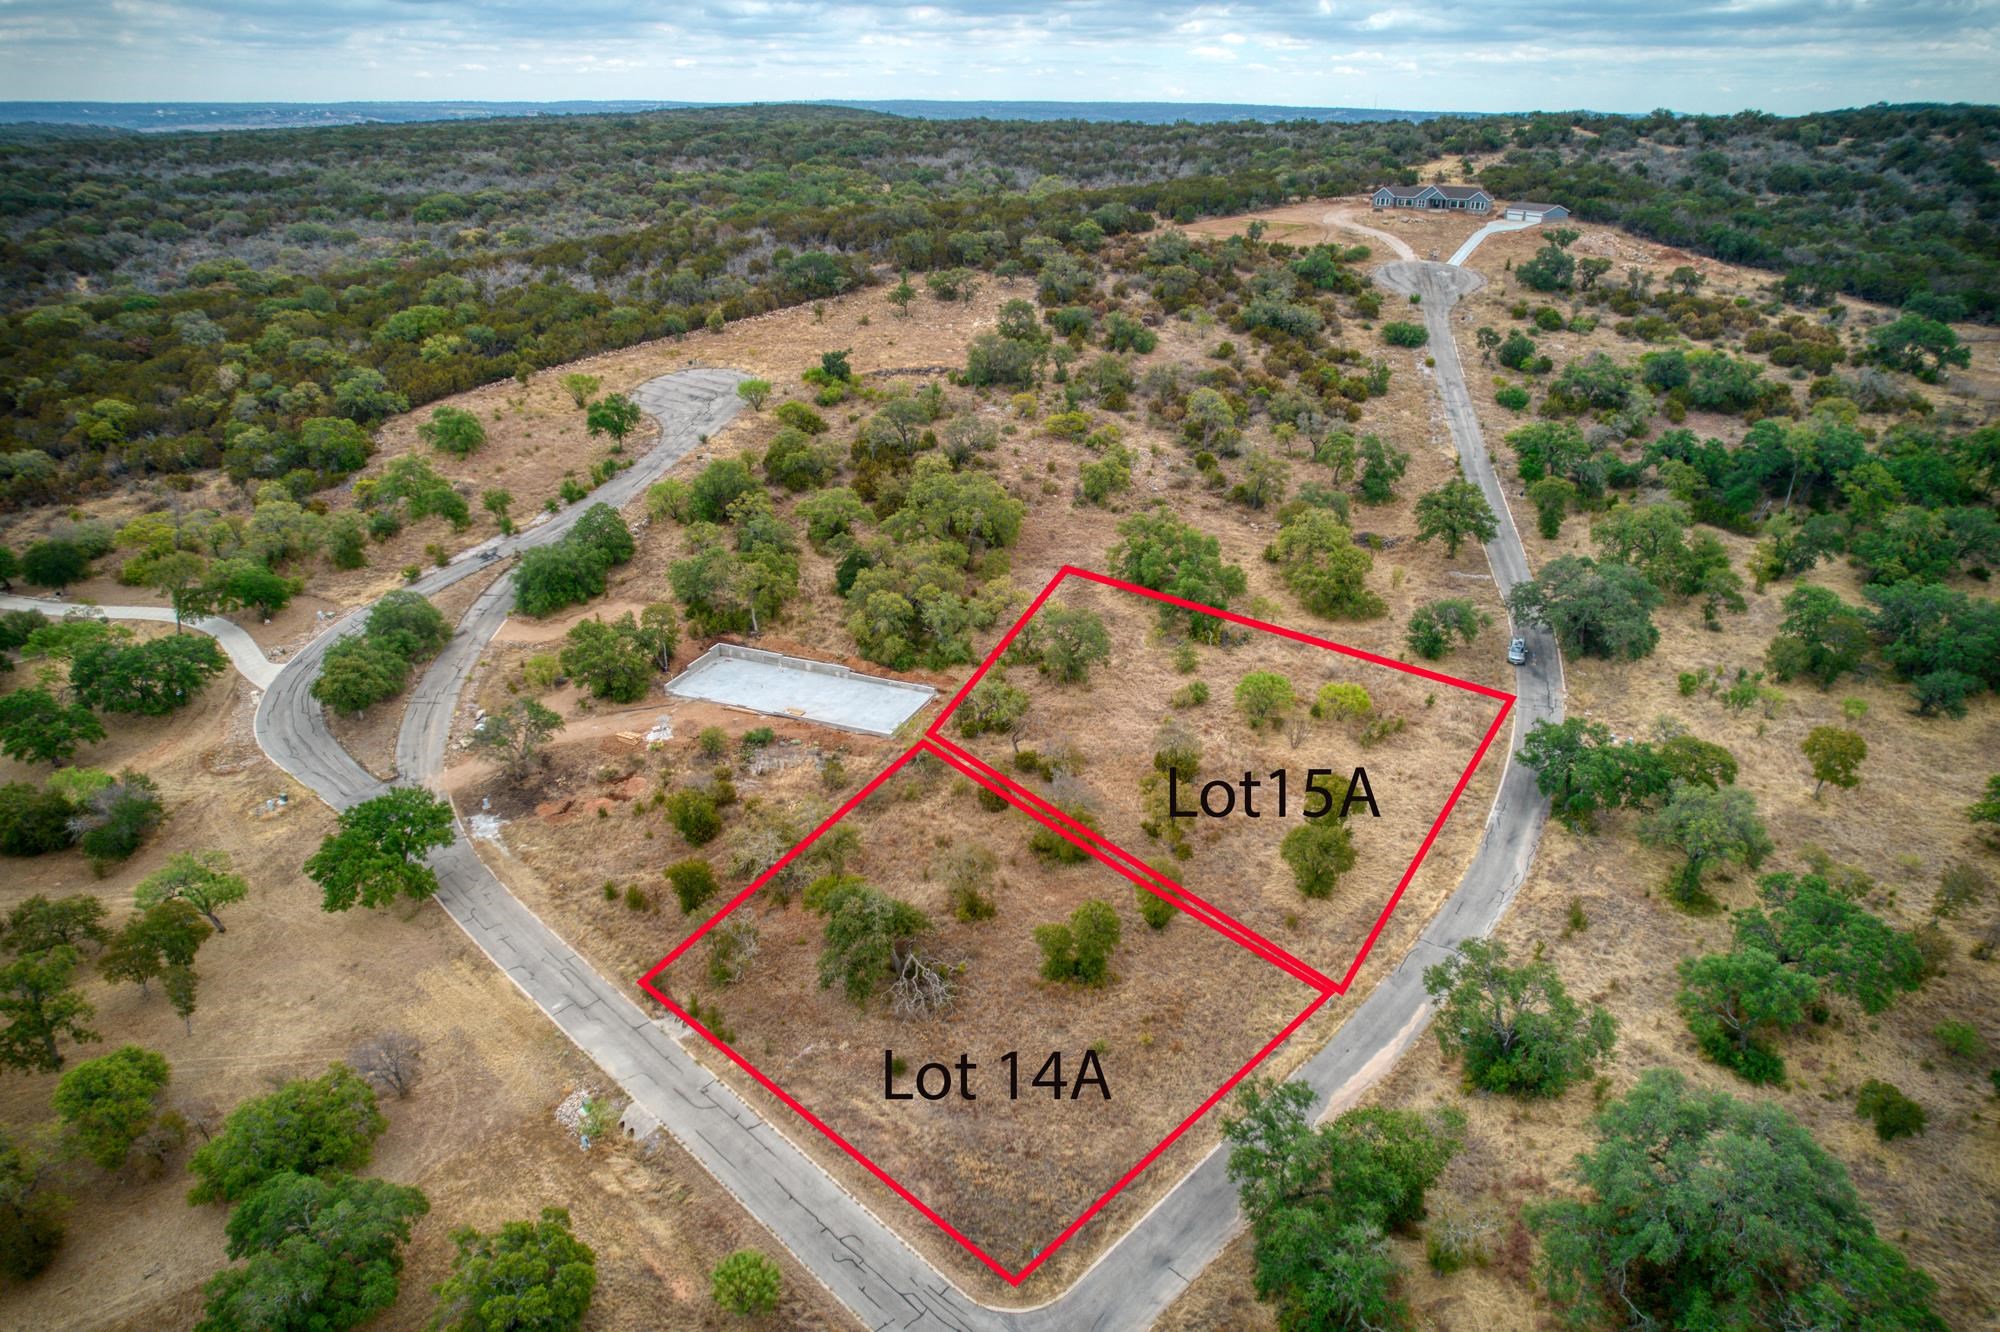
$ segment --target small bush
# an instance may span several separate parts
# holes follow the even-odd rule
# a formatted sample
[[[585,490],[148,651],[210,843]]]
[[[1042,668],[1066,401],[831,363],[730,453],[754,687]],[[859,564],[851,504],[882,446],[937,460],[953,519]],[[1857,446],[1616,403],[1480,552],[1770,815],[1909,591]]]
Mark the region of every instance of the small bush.
[[[1156,931],[1164,929],[1179,912],[1179,908],[1165,897],[1135,884],[1134,892],[1139,913],[1148,927]]]
[[[746,1316],[768,1314],[776,1309],[781,1288],[781,1271],[775,1262],[756,1250],[744,1249],[732,1253],[718,1264],[711,1275],[711,1295],[718,1307],[729,1313]]]
[[[1206,682],[1197,680],[1176,691],[1170,698],[1170,705],[1177,708],[1186,708],[1204,705],[1209,700],[1210,692]]]
[[[689,858],[669,865],[662,873],[671,885],[683,914],[691,914],[711,899],[718,890],[719,884],[709,863],[701,858]]]
[[[1009,802],[997,791],[989,787],[981,786],[978,791],[977,798],[980,808],[989,812],[998,812],[1009,808]]]
[[[721,821],[715,797],[707,791],[689,790],[678,791],[669,796],[667,803],[668,817],[682,837],[692,846],[699,846],[713,840],[721,831]]]
[[[1364,686],[1337,682],[1321,685],[1310,710],[1310,715],[1316,719],[1338,719],[1348,717],[1365,717],[1373,711],[1372,699]]]
[[[653,907],[653,903],[649,895],[635,883],[627,886],[624,894],[625,906],[632,911],[650,911]]]
[[[1040,974],[1045,980],[1099,986],[1110,980],[1109,959],[1121,940],[1121,927],[1116,913],[1108,903],[1094,899],[1079,905],[1066,923],[1054,923],[1037,927],[1033,936],[1044,954]]]
[[[1087,851],[1050,827],[1041,826],[1030,839],[1030,850],[1046,863],[1061,865],[1082,864],[1090,858]],[[1063,811],[1071,821],[1093,830],[1097,828],[1097,820],[1086,811],[1077,808]]]
[[[1405,728],[1405,720],[1401,717],[1385,715],[1379,715],[1370,719],[1362,729],[1358,738],[1361,745],[1365,748],[1370,748],[1399,733]]]
[[[746,732],[741,738],[741,745],[745,751],[761,748],[773,744],[776,738],[774,730],[769,727],[758,727]]]
[[[1971,1064],[1983,1060],[1987,1051],[1987,1043],[1976,1028],[1970,1023],[1954,1020],[1941,1023],[1934,1029],[1933,1034],[1946,1053],[1959,1062]]]
[[[1182,674],[1192,674],[1198,667],[1198,656],[1192,644],[1183,643],[1175,651],[1173,662],[1175,669]]]
[[[1872,1121],[1879,1140],[1886,1142],[1924,1132],[1928,1116],[1920,1105],[1906,1096],[1892,1084],[1872,1079],[1863,1084],[1857,1096],[1856,1114]]]
[[[1691,697],[1701,685],[1703,677],[1700,672],[1680,672],[1677,677],[1677,686],[1679,694],[1684,697]]]
[[[711,726],[703,729],[698,735],[696,741],[697,748],[701,756],[712,761],[719,760],[727,754],[729,742],[727,733],[718,727]]]
[[[1495,400],[1501,406],[1513,411],[1520,411],[1526,409],[1530,401],[1530,395],[1526,389],[1512,384],[1498,389],[1495,393]]]

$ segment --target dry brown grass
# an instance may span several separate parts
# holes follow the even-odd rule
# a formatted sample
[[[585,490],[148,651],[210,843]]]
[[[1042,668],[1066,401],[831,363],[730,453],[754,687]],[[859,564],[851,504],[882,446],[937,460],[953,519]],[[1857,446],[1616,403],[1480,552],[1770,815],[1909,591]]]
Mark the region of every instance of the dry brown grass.
[[[1783,1103],[1850,1169],[1881,1231],[1940,1281],[1940,1310],[1954,1327],[1986,1325],[2000,1308],[1991,1238],[2000,1222],[1995,1123],[1984,1068],[1953,1065],[1930,1033],[1944,1019],[1971,1021],[1991,1041],[2000,1030],[1987,964],[1968,955],[1996,911],[1992,902],[1946,929],[1954,948],[1948,972],[1877,1018],[1837,1005],[1833,1021],[1783,1038],[1793,1082],[1785,1089],[1752,1089],[1700,1059],[1673,1007],[1677,958],[1727,945],[1727,917],[1694,918],[1672,908],[1660,892],[1673,860],[1637,842],[1632,818],[1616,816],[1593,838],[1550,828],[1527,882],[1496,934],[1520,955],[1542,947],[1577,993],[1608,1005],[1621,1023],[1621,1039],[1602,1094],[1620,1094],[1647,1068],[1666,1064],[1705,1084]],[[1681,671],[1760,669],[1788,584],[1749,595],[1749,610],[1710,633],[1690,604],[1662,610],[1660,650],[1641,663],[1567,662],[1569,712],[1603,721],[1621,736],[1647,736],[1663,715],[1735,752],[1779,849],[1765,869],[1802,869],[1801,848],[1814,844],[1874,875],[1880,885],[1868,904],[1905,929],[1926,923],[1940,868],[1955,857],[1994,861],[1970,834],[1961,814],[1993,767],[2000,708],[1988,697],[1960,722],[1911,716],[1907,688],[1875,672],[1824,691],[1794,683],[1776,717],[1731,714],[1705,694],[1681,697],[1674,681]],[[1550,1320],[1527,1280],[1532,1248],[1515,1226],[1520,1207],[1560,1188],[1572,1157],[1589,1143],[1595,1092],[1579,1090],[1552,1104],[1461,1093],[1458,1072],[1427,1038],[1366,1101],[1393,1106],[1458,1103],[1471,1118],[1467,1149],[1432,1195],[1435,1206],[1479,1210],[1497,1222],[1488,1264],[1439,1279],[1424,1266],[1420,1241],[1397,1241],[1408,1276],[1403,1293],[1424,1325],[1442,1328],[1533,1328]],[[1546,302],[1506,274],[1543,243],[1536,229],[1489,237],[1472,262],[1490,281],[1465,301],[1459,352],[1534,566],[1563,553],[1593,554],[1586,516],[1572,516],[1556,541],[1539,538],[1501,436],[1531,419],[1493,404],[1468,330],[1487,323],[1505,331],[1512,301]],[[1269,1308],[1248,1303],[1249,1241],[1240,1236],[1175,1304],[1162,1328],[1272,1327]],[[1574,251],[1614,258],[1613,281],[1632,263],[1661,277],[1683,263],[1705,273],[1704,294],[1760,297],[1772,275],[1702,259],[1587,224]],[[1844,724],[1841,699],[1865,700],[1870,751],[1860,789],[1815,800],[1799,742],[1814,725]],[[1852,1111],[1855,1089],[1869,1077],[1891,1080],[1931,1112],[1928,1133],[1885,1146]],[[1971,327],[1959,330],[1973,346],[1973,367],[1924,392],[1974,423],[1987,419],[2000,377],[2000,346]],[[1596,349],[1628,361],[1646,347],[1616,335],[1608,321],[1587,336],[1563,332],[1540,339],[1558,364]],[[1710,883],[1726,908],[1754,902],[1754,876],[1737,871]],[[1852,569],[1831,566],[1808,577],[1858,603],[1860,583]],[[1742,423],[1694,414],[1686,424],[1701,434],[1736,439]],[[1863,328],[1894,313],[1850,300],[1849,326]],[[1722,534],[1740,572],[1753,543]],[[1572,900],[1591,920],[1581,934],[1565,929]]]
[[[1106,837],[1335,981],[1344,976],[1500,708],[1494,700],[1315,646],[1252,630],[1237,646],[1192,646],[1199,664],[1187,675],[1173,665],[1181,631],[1162,632],[1157,603],[1102,585],[1071,578],[1044,607],[1093,611],[1106,623],[1114,654],[1079,685],[1059,685],[1030,667],[1014,667],[1006,677],[1032,699],[1021,746],[1073,768],[1051,782],[1015,772],[1013,737],[987,734],[967,741],[954,727],[950,738],[1054,804],[1094,815]],[[1303,898],[1278,850],[1284,835],[1301,824],[1308,769],[1327,769],[1336,801],[1345,798],[1354,768],[1365,767],[1380,818],[1358,805],[1348,822],[1359,861],[1328,900]],[[1163,726],[1195,737],[1202,752],[1200,777],[1181,786],[1180,807],[1194,809],[1203,782],[1239,783],[1246,772],[1259,779],[1258,818],[1247,817],[1238,794],[1235,815],[1173,820],[1185,836],[1186,859],[1173,855],[1170,824],[1141,791],[1155,775],[1154,756]],[[1313,720],[1307,710],[1321,684],[1356,683],[1370,691],[1376,720],[1402,722],[1403,729],[1366,748],[1360,719]],[[1251,672],[1274,672],[1289,678],[1299,700],[1284,723],[1252,730],[1234,701],[1236,684]],[[1169,700],[1193,680],[1206,683],[1212,694],[1206,705],[1176,708]],[[1273,770],[1287,770],[1289,814],[1280,819]],[[1470,651],[1491,650],[1499,631],[1488,630]]]
[[[925,955],[964,966],[964,997],[937,1020],[913,1022],[895,1018],[880,996],[863,1008],[818,982],[823,919],[768,885],[731,913],[759,929],[760,951],[743,980],[718,988],[706,973],[708,949],[698,944],[661,975],[658,984],[685,1003],[693,996],[720,1009],[737,1051],[1004,1265],[1017,1268],[1029,1260],[1313,1000],[1315,992],[1194,918],[1182,916],[1156,931],[1142,923],[1131,882],[1098,862],[1048,865],[1027,844],[1039,825],[1019,811],[982,809],[971,783],[926,756],[901,769],[842,821],[860,840],[846,871],[925,912],[933,926],[920,943]],[[1094,899],[1111,904],[1122,926],[1111,982],[1099,989],[1042,981],[1033,930]],[[974,1100],[891,1102],[883,1094],[884,1052],[892,1049],[909,1066],[895,1080],[907,1093],[922,1063],[971,1057]],[[983,847],[998,860],[992,919],[964,922],[954,916],[943,865],[953,853]],[[1076,1077],[1087,1050],[1096,1053],[1112,1093],[1107,1103],[1095,1089],[1059,1100],[1030,1084],[1050,1052],[1062,1053],[1064,1076]],[[1001,1055],[1019,1052],[1019,1099],[1010,1098]],[[696,1051],[744,1089],[749,1081],[706,1049]]]
[[[408,1099],[383,1101],[391,1126],[378,1142],[369,1173],[422,1187],[433,1205],[409,1246],[400,1302],[376,1325],[405,1330],[425,1325],[454,1250],[448,1232],[462,1223],[489,1228],[552,1204],[570,1207],[576,1231],[598,1253],[597,1315],[600,1325],[724,1326],[707,1293],[706,1270],[737,1246],[777,1247],[691,1159],[669,1144],[651,1152],[611,1145],[584,1154],[552,1118],[553,1107],[575,1086],[607,1083],[437,908],[326,916],[299,864],[332,825],[331,812],[262,757],[250,735],[253,694],[237,677],[223,677],[170,719],[119,719],[109,739],[82,758],[101,767],[137,766],[160,781],[169,820],[133,860],[97,880],[77,852],[6,862],[0,912],[33,894],[89,893],[106,903],[114,924],[124,920],[135,884],[177,849],[223,848],[253,886],[249,899],[223,912],[227,933],[210,938],[199,954],[200,1002],[190,1035],[159,994],[104,983],[87,960],[81,982],[104,1042],[71,1050],[72,1062],[133,1042],[165,1054],[175,1073],[168,1101],[226,1109],[289,1078],[316,1075],[366,1037],[392,1027],[422,1040],[426,1075]],[[129,1329],[192,1325],[201,1309],[200,1285],[224,1264],[221,1208],[187,1206],[186,1147],[154,1178],[134,1166],[109,1174],[79,1162],[61,1185],[77,1199],[55,1264],[33,1283],[0,1289],[0,1324]],[[782,1325],[829,1329],[852,1324],[812,1278],[778,1251],[787,1273]],[[16,1135],[49,1120],[54,1076],[13,1074],[0,1082],[0,1120]],[[283,790],[292,798],[285,812],[259,817],[264,799]],[[0,780],[38,779],[43,773],[0,761]]]

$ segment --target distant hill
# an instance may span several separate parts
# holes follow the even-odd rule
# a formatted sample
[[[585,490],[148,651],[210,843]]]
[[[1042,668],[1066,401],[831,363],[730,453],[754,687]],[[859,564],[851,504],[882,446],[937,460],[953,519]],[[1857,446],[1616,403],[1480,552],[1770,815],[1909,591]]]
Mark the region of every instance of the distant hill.
[[[142,132],[224,131],[366,124],[389,124],[490,118],[559,115],[616,114],[691,107],[703,104],[677,101],[464,102],[353,102],[319,103],[254,102],[231,103],[137,102],[9,102],[0,102],[0,123],[75,126]]]
[[[726,104],[664,101],[485,102],[474,101],[304,103],[0,102],[0,126],[84,127],[104,131],[144,133],[247,130],[546,116],[621,114]],[[888,100],[831,100],[813,104],[925,119],[1055,120],[1114,121],[1149,124],[1307,121],[1345,123],[1393,120],[1426,121],[1443,112],[1213,103]],[[16,127],[7,137],[27,137]]]
[[[859,101],[829,100],[825,104],[928,119],[954,119],[1123,121],[1149,124],[1233,122],[1242,121],[1269,123],[1300,120],[1346,123],[1394,120],[1427,121],[1448,113],[1430,111],[1221,103],[884,100]]]

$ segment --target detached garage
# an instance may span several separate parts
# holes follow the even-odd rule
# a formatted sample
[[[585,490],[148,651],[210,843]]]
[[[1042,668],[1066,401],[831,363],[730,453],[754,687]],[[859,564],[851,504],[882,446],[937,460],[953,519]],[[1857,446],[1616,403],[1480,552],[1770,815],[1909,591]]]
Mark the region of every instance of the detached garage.
[[[1570,212],[1566,207],[1556,204],[1533,202],[1515,202],[1507,205],[1504,214],[1505,220],[1534,222],[1563,220],[1569,217]]]

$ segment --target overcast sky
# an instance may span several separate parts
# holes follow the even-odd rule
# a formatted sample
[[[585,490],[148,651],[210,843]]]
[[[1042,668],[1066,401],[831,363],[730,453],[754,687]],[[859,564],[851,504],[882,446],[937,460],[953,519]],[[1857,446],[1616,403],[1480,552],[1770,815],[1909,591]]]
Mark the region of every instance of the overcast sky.
[[[922,4],[829,4],[798,0],[0,0],[0,97],[25,100],[218,101],[673,99],[703,101],[890,98],[1213,101],[1452,110],[1568,109],[1798,112],[1887,101],[1993,101],[2000,84],[2000,0],[1273,0],[1194,5],[1168,0],[944,0]]]

